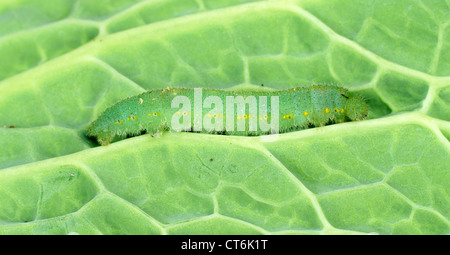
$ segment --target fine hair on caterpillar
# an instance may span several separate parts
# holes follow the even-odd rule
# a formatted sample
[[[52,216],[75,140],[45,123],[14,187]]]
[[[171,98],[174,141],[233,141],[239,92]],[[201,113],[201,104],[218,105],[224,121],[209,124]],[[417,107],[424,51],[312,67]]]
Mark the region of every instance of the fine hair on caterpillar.
[[[89,128],[88,135],[96,137],[101,145],[108,145],[117,135],[121,137],[139,135],[144,131],[151,134],[167,130],[178,132],[183,131],[190,131],[217,134],[240,135],[255,135],[276,134],[296,130],[355,120],[361,120],[367,117],[368,111],[367,104],[362,97],[343,88],[332,86],[317,85],[309,87],[300,87],[291,89],[267,92],[219,90],[198,88],[192,89],[177,88],[158,90],[151,90],[119,102],[109,108],[94,121]]]

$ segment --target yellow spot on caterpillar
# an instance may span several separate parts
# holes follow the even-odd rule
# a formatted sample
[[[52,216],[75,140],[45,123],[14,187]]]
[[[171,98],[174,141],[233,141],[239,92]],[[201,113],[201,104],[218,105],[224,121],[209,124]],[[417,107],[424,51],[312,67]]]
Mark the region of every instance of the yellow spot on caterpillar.
[[[341,110],[341,113],[345,112],[344,111],[343,107]]]
[[[219,114],[218,113],[213,116],[218,117],[219,117]]]
[[[152,113],[148,113],[147,116],[152,116]]]
[[[152,98],[153,101],[157,99],[156,98]]]
[[[177,112],[175,113],[177,114],[181,114],[181,112],[179,111]]]
[[[133,116],[132,119],[135,120],[138,118],[135,116]]]
[[[157,112],[155,112],[154,115],[157,116],[160,114]]]
[[[186,111],[182,114],[187,115],[190,113]]]
[[[213,116],[211,114],[207,114],[207,117],[210,118]]]
[[[294,88],[293,91],[296,91],[296,88]]]
[[[338,113],[339,113],[339,109],[335,108],[334,107],[334,111]]]
[[[330,112],[329,108],[326,108],[324,111],[324,113],[329,113]]]
[[[286,115],[285,116],[284,114],[283,119],[286,119]]]
[[[131,120],[129,119],[131,118],[127,118],[127,121]]]
[[[118,121],[120,125],[121,124],[124,122],[120,120]]]
[[[241,120],[241,116],[237,116],[238,121],[240,118]]]
[[[249,114],[246,114],[245,117],[245,119],[248,119],[249,118]]]
[[[305,116],[309,115],[310,114],[306,111],[302,114]]]
[[[120,122],[116,121],[115,120],[114,124],[118,124]]]
[[[267,119],[269,117],[266,115],[264,115],[264,119]]]
[[[262,120],[264,118],[261,117],[258,119]]]
[[[139,98],[139,104],[142,104],[143,103],[143,99],[141,98]]]

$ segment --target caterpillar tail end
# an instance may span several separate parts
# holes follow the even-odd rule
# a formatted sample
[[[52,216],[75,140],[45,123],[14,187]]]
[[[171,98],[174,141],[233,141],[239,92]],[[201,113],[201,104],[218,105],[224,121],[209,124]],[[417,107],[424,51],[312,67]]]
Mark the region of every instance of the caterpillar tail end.
[[[362,96],[358,95],[353,95],[347,100],[345,112],[346,112],[346,116],[352,120],[361,120],[365,119],[368,115],[368,106],[365,100]]]

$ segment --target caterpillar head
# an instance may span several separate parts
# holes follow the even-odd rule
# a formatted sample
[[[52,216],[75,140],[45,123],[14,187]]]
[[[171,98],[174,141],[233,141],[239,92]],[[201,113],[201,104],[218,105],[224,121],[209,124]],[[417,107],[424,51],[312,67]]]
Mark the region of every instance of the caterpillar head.
[[[354,120],[361,120],[367,117],[368,115],[368,106],[366,102],[362,96],[358,95],[350,95],[346,101],[345,109],[346,115],[349,119]]]

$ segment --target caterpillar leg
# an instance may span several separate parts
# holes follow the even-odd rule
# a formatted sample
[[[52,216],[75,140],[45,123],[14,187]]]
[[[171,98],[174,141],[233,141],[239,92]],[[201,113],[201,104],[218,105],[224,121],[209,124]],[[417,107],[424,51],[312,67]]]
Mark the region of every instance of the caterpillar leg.
[[[149,134],[153,137],[160,137],[164,131],[169,130],[169,129],[162,125],[156,127],[150,126],[145,128],[147,134]]]
[[[156,137],[157,138],[162,136],[163,132],[162,130],[157,130],[159,131],[156,131],[152,133],[151,134],[152,137]]]
[[[345,122],[345,118],[336,118],[336,123],[344,123]]]
[[[115,135],[111,133],[102,133],[97,135],[97,141],[101,144],[99,145],[105,146],[110,144],[114,138]]]

